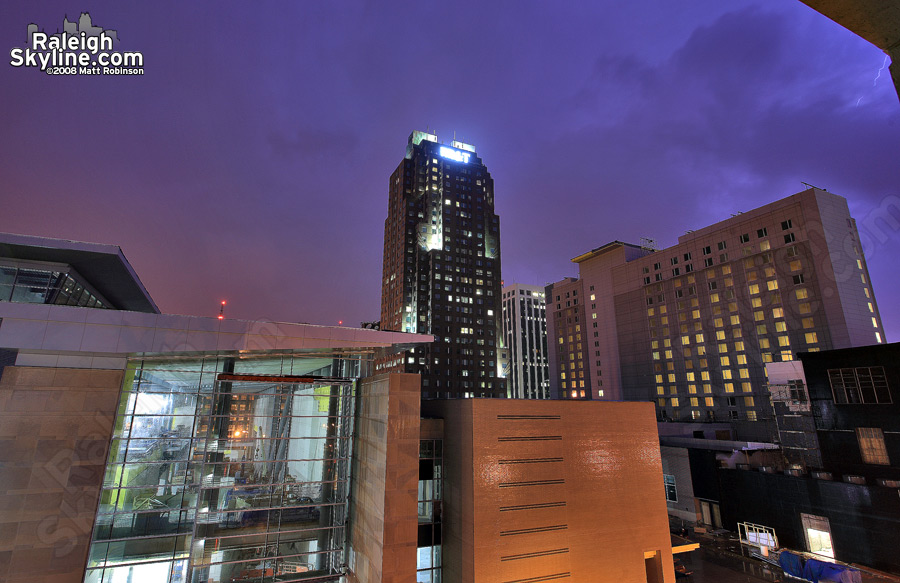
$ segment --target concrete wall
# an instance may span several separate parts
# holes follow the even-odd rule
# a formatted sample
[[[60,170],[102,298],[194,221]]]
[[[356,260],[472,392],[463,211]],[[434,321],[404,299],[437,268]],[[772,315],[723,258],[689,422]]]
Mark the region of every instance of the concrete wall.
[[[360,382],[357,405],[357,422],[351,490],[350,515],[350,549],[348,553],[349,574],[347,579],[352,583],[413,583],[416,576],[417,506],[419,435],[420,376],[412,374],[388,374],[366,379]]]
[[[663,473],[673,475],[675,479],[677,501],[667,501],[667,509],[669,514],[693,523],[698,520],[691,477],[689,457],[687,448],[661,447]]]
[[[444,417],[445,503],[443,541],[443,580],[447,583],[501,583],[548,580],[646,582],[645,553],[658,553],[665,581],[674,581],[669,533],[655,416],[652,403],[623,403],[477,399],[462,401],[432,401],[424,404],[427,415]]]
[[[0,380],[0,580],[9,583],[80,583],[83,579],[87,554],[116,408],[123,379],[123,371],[6,366]]]

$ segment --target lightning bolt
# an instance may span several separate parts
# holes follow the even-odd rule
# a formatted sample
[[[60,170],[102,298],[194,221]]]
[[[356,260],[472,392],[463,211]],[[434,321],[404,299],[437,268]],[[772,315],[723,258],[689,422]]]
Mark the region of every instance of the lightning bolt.
[[[888,55],[885,55],[883,63],[880,69],[879,69],[875,78],[873,81],[873,88],[876,86],[877,82],[886,66],[887,66]],[[863,97],[864,96],[860,96],[860,97],[857,101],[856,106],[858,107]]]

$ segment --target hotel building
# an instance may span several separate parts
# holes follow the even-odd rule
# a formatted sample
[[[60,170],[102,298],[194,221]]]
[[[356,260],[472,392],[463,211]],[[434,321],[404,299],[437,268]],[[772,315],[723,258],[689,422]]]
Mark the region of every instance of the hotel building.
[[[753,421],[773,417],[766,387],[765,363],[793,360],[797,353],[882,343],[884,332],[856,226],[844,198],[813,188],[679,237],[678,244],[660,251],[616,241],[573,258],[579,269],[579,280],[565,280],[548,288],[548,326],[551,336],[551,378],[564,398],[584,380],[595,398],[655,401],[659,419],[706,421]]]

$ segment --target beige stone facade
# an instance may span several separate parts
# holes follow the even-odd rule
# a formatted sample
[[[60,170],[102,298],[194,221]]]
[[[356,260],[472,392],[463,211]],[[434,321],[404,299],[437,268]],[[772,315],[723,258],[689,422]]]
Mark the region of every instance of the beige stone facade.
[[[115,412],[124,371],[9,366],[4,369],[0,383],[0,530],[0,580],[10,583],[80,583],[84,576],[84,569]]]
[[[351,527],[348,582],[353,583],[404,583],[415,581],[417,522],[416,508],[418,479],[420,379],[418,375],[397,373],[381,375],[361,381],[351,489],[350,515],[353,519]]]
[[[445,514],[443,537],[443,581],[455,583],[508,583],[516,581],[616,581],[620,582],[675,581],[656,425],[652,404],[515,400],[468,400],[424,403],[425,414],[444,418]]]

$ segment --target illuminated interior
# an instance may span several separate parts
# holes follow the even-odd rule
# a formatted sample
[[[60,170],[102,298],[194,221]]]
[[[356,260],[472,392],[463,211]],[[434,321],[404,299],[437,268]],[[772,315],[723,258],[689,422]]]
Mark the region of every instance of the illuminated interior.
[[[212,356],[195,360],[142,360],[131,364],[122,392],[95,525],[85,581],[92,583],[151,581],[161,583],[225,583],[338,579],[345,563],[347,499],[351,449],[354,381],[346,377],[359,375],[358,360],[286,355],[252,359]]]

